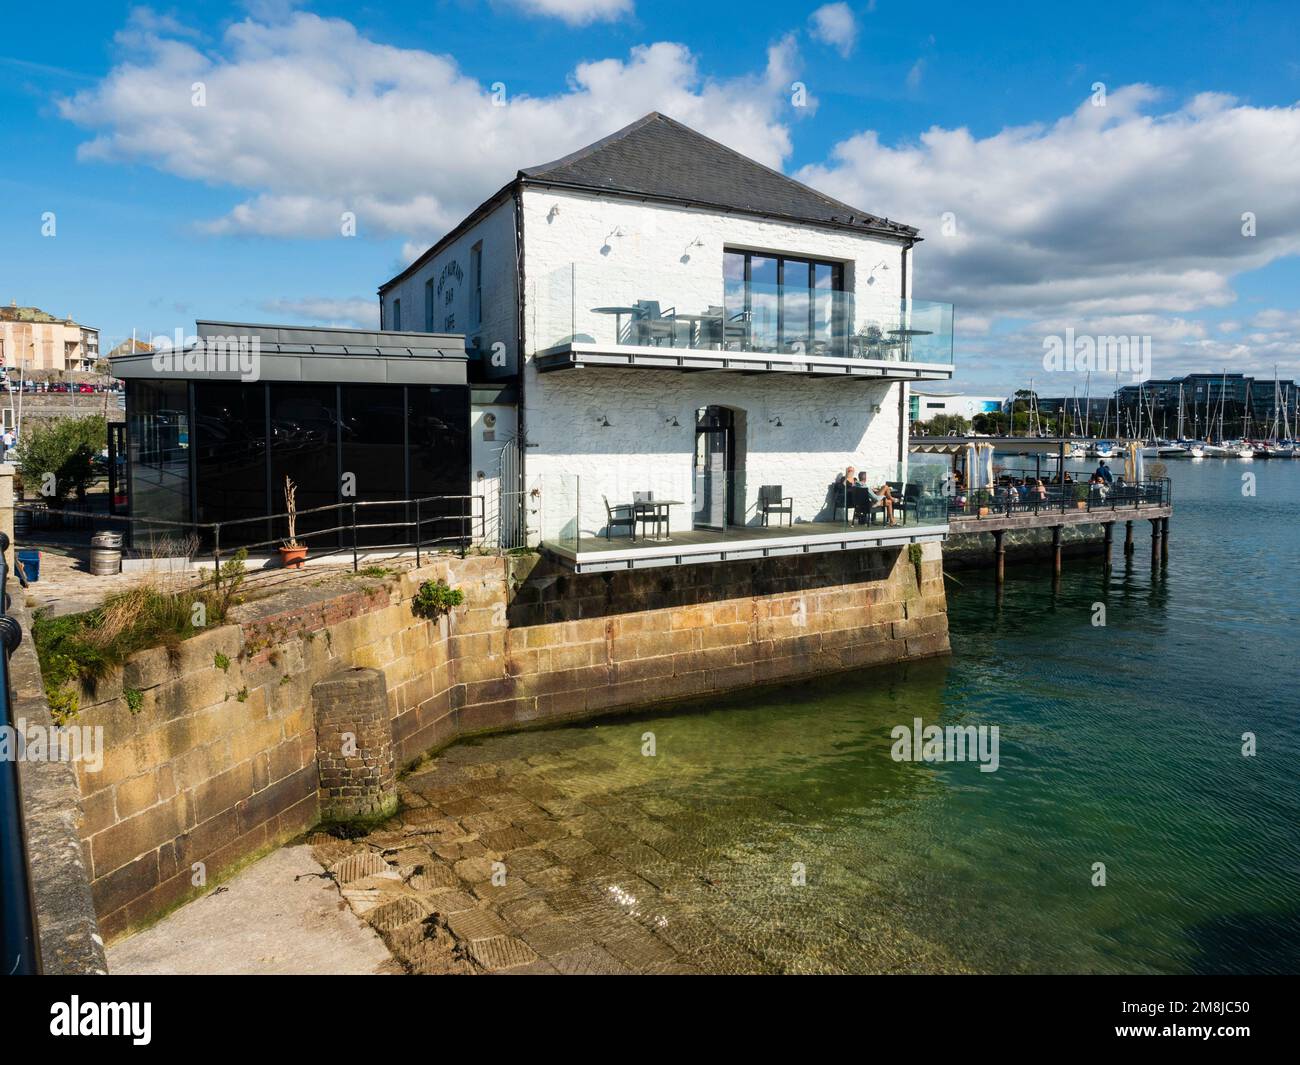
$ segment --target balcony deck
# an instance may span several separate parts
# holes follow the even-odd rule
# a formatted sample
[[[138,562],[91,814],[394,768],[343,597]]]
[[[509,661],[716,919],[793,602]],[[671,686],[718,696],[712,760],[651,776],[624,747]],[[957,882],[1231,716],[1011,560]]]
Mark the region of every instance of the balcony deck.
[[[627,536],[583,536],[575,543],[543,542],[543,549],[577,572],[602,572],[726,561],[895,546],[944,540],[949,532],[947,524],[866,525],[854,526],[839,522],[806,522],[791,526],[731,527],[724,531],[701,529],[675,532],[663,539],[631,538]]]
[[[673,370],[684,372],[732,372],[750,375],[771,373],[891,381],[951,380],[953,364],[884,359],[850,358],[789,352],[768,352],[578,341],[571,341],[540,351],[533,358],[540,373],[600,367]]]

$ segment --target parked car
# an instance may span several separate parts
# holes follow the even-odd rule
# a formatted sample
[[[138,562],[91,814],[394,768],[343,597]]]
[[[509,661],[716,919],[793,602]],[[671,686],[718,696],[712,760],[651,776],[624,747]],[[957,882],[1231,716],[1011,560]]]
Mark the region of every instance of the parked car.
[[[96,391],[93,385],[83,383],[77,386],[77,392],[81,394],[92,394]]]

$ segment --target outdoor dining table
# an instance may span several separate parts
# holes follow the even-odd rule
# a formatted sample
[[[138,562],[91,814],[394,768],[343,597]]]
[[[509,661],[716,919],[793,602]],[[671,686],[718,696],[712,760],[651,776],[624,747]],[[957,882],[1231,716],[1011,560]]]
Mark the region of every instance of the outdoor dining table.
[[[687,340],[687,347],[694,347],[698,341],[700,323],[707,321],[723,321],[722,316],[714,314],[675,312],[672,318],[688,323],[689,333]]]
[[[649,520],[654,521],[657,530],[661,520],[670,530],[670,507],[677,505],[683,505],[683,501],[675,500],[648,500],[633,503],[633,512],[637,519],[643,522]],[[643,539],[656,542],[668,540],[670,536],[656,536],[643,536]]]
[[[612,315],[616,317],[616,332],[615,343],[622,343],[623,334],[622,321],[623,316],[633,316],[636,312],[636,308],[631,306],[620,306],[612,305],[592,308],[593,313],[605,315]]]
[[[933,331],[923,329],[902,328],[888,330],[888,335],[899,337],[903,352],[904,361],[910,360],[911,341],[913,337],[918,336],[933,335]]]

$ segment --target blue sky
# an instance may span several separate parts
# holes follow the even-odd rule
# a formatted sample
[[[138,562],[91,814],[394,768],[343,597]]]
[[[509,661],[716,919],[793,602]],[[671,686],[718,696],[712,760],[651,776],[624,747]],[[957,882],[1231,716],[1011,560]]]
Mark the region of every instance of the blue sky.
[[[1042,337],[1063,331],[1152,335],[1158,375],[1225,368],[1300,376],[1300,47],[1295,4],[933,4],[647,3],[634,0],[453,0],[361,6],[262,2],[244,5],[201,2],[175,8],[111,4],[24,5],[8,12],[0,54],[3,168],[0,174],[0,296],[100,326],[107,340],[190,328],[195,317],[368,324],[376,286],[519,167],[549,160],[656,108],[864,208],[922,226],[916,294],[958,304],[958,387],[999,392],[1022,385],[1042,360]],[[339,206],[357,211],[359,235],[347,240],[336,233]],[[789,85],[804,82],[813,106],[791,107]],[[939,235],[940,217],[952,211],[958,228],[950,240]],[[492,110],[488,94],[503,81],[508,105]],[[206,106],[194,108],[190,85],[205,82]],[[1257,216],[1257,235],[1241,234],[1243,212]],[[44,213],[54,212],[56,236],[41,236]],[[1104,106],[1090,107],[1097,82],[1105,84]]]

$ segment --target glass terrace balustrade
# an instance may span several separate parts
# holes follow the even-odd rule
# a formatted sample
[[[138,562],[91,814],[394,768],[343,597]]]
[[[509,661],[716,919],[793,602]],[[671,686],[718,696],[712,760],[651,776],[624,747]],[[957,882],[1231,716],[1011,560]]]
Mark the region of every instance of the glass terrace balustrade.
[[[618,551],[628,548],[679,547],[686,551],[711,545],[777,539],[836,538],[847,532],[886,532],[890,510],[901,531],[946,524],[949,506],[940,470],[934,467],[905,468],[896,464],[866,468],[866,485],[840,483],[836,470],[802,476],[792,471],[714,471],[694,469],[685,463],[679,473],[630,471],[599,479],[565,474],[543,475],[532,485],[540,502],[542,544],[568,554]],[[879,490],[888,484],[892,506],[885,505]]]
[[[639,271],[599,270],[572,264],[543,276],[532,285],[530,314],[539,351],[571,344],[622,345],[915,362],[950,365],[953,357],[953,305],[921,300],[858,300],[853,293],[831,289],[718,279],[707,286],[685,282],[676,290],[647,283]]]

